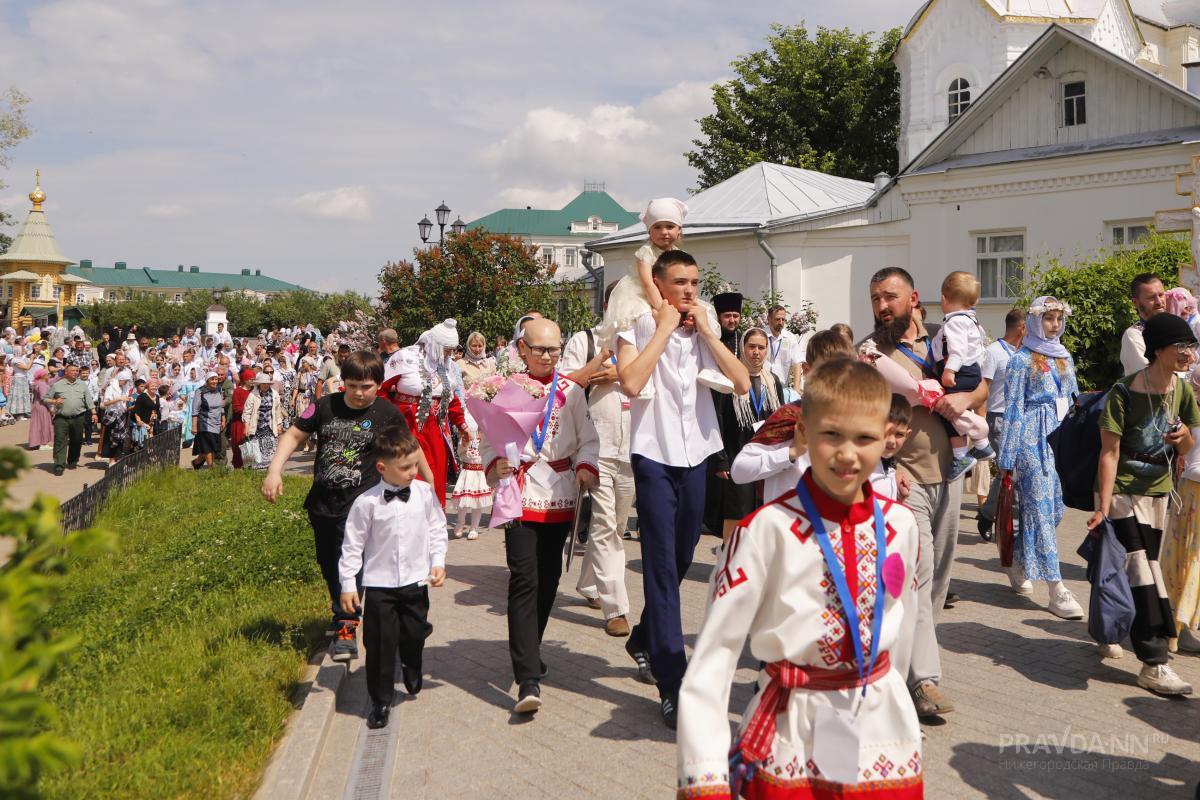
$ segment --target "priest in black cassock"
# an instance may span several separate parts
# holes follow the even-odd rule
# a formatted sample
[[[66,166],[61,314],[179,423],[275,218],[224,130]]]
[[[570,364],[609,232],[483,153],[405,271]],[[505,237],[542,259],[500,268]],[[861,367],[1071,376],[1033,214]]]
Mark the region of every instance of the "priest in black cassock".
[[[722,450],[709,458],[704,521],[704,530],[715,535],[722,535],[724,516],[727,508],[731,508],[730,493],[737,490],[729,476],[730,461]],[[742,315],[743,294],[736,292],[726,292],[713,296],[712,301],[719,321],[721,342],[732,352],[740,357],[741,353],[739,328]],[[714,406],[719,423],[728,416],[727,408],[733,397],[713,391]],[[727,440],[722,425],[722,440]]]

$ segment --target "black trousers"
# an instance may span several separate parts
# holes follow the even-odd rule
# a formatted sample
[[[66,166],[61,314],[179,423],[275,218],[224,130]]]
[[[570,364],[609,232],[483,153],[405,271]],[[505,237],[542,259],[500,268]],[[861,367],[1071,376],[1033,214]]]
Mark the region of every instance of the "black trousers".
[[[516,683],[538,679],[541,671],[540,645],[555,599],[562,570],[563,550],[570,523],[540,523],[521,520],[505,531],[506,558],[510,573],[508,592],[508,625],[510,654]]]
[[[363,641],[366,651],[366,678],[369,696],[375,703],[391,705],[394,693],[396,657],[398,652],[402,665],[420,670],[425,639],[432,633],[433,627],[427,620],[429,608],[428,588],[422,585],[413,584],[397,588],[366,587],[365,592],[363,618]]]
[[[340,609],[341,584],[338,569],[344,535],[346,517],[328,517],[310,513],[309,518],[314,534],[316,558],[329,593],[332,613],[337,620],[359,620],[361,612],[349,615]],[[357,574],[357,591],[362,597],[362,570]]]
[[[86,412],[72,417],[66,417],[57,414],[53,421],[53,430],[54,434],[53,447],[54,465],[59,468],[64,468],[70,465],[76,465],[79,461],[84,435],[85,418],[91,415]]]

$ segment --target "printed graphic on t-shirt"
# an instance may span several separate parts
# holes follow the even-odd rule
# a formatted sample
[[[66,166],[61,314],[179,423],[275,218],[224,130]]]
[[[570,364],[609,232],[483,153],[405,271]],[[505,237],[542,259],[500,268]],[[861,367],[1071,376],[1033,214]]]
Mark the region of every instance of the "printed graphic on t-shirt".
[[[319,454],[318,473],[320,482],[328,487],[341,489],[357,487],[362,481],[363,471],[363,453],[368,450],[373,438],[372,423],[371,419],[353,420],[333,417],[320,428],[321,445]]]

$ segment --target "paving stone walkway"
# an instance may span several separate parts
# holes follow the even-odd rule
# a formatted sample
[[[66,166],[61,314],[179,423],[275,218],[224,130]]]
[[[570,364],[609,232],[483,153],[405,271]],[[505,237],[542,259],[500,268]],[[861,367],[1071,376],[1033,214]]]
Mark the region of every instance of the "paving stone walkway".
[[[391,785],[391,798],[661,798],[674,796],[675,736],[660,723],[655,689],[636,682],[622,640],[605,636],[601,617],[573,592],[578,567],[561,582],[559,602],[548,627],[543,655],[551,671],[543,684],[544,708],[532,719],[510,714],[514,690],[507,651],[505,617],[507,575],[501,533],[489,530],[478,541],[451,541],[447,585],[431,592],[433,633],[427,645],[425,689],[417,699],[404,699],[394,710],[391,724],[399,726]],[[1136,687],[1137,660],[1100,661],[1082,622],[1061,621],[1044,610],[1045,585],[1029,600],[1014,595],[999,568],[995,548],[974,534],[974,513],[963,513],[952,589],[963,597],[956,608],[944,611],[939,624],[946,688],[958,706],[941,724],[924,726],[927,798],[1190,798],[1200,775],[1200,699],[1160,699]],[[367,703],[360,661],[343,688],[311,796],[342,797]],[[684,626],[690,644],[699,625],[715,539],[705,537],[683,588]],[[1066,582],[1085,605],[1088,595],[1082,562],[1073,552],[1082,534],[1083,514],[1070,512],[1059,532]],[[732,695],[733,721],[751,696],[755,665],[744,655]],[[629,546],[628,588],[637,610],[642,597],[638,546]],[[1178,672],[1200,688],[1200,657],[1182,655],[1171,660]]]

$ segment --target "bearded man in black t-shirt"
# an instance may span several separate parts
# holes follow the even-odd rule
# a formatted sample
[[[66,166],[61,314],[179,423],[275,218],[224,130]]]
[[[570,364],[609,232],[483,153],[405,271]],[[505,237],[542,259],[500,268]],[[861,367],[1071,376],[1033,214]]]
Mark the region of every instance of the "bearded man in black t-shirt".
[[[356,632],[361,612],[347,613],[340,609],[341,586],[338,570],[346,519],[353,501],[380,480],[373,455],[375,438],[380,430],[391,427],[408,428],[404,417],[392,404],[376,396],[384,374],[383,364],[378,355],[368,350],[350,354],[342,364],[343,391],[326,395],[306,410],[281,437],[262,485],[262,495],[272,503],[283,493],[282,472],[290,456],[314,434],[318,436],[313,483],[304,503],[314,534],[317,560],[329,591],[332,616],[330,635],[336,635],[333,660],[346,662],[357,657]],[[419,468],[421,478],[433,485],[433,476],[422,453]]]

